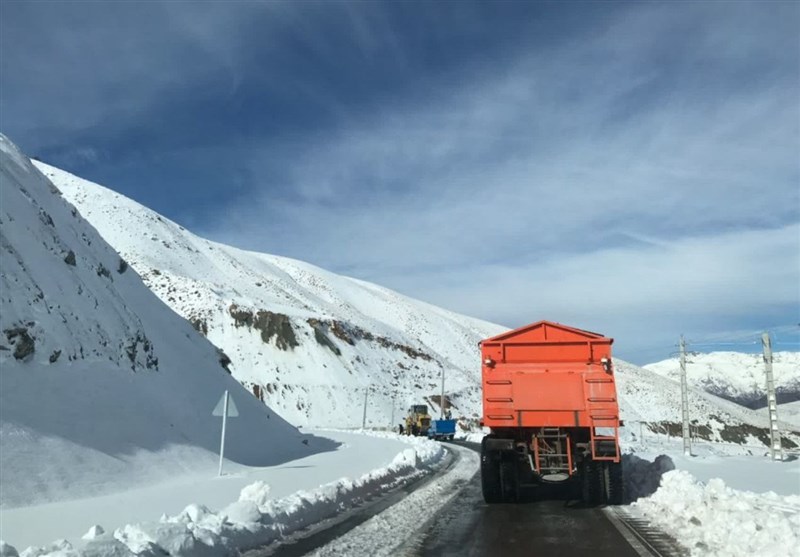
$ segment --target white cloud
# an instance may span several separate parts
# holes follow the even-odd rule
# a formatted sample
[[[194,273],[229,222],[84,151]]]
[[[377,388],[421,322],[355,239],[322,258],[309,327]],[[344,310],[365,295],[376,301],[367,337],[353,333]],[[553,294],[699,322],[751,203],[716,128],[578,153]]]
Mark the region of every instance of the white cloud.
[[[68,25],[54,25],[62,12],[48,9],[41,22],[46,34],[10,29],[15,56],[3,56],[3,71],[34,92],[16,103],[13,119],[79,128],[133,112],[146,123],[148,111],[175,82],[190,91],[209,68],[224,72],[233,94],[245,78],[257,78],[285,96],[298,95],[326,108],[342,125],[311,137],[259,138],[244,147],[239,136],[194,153],[206,161],[231,148],[260,188],[216,212],[217,221],[201,223],[201,233],[241,247],[288,255],[392,287],[451,309],[511,325],[546,316],[605,331],[623,330],[627,340],[672,338],[677,329],[695,325],[702,329],[750,327],[753,317],[783,319],[797,300],[800,206],[800,80],[796,6],[747,4],[643,4],[614,10],[615,17],[548,40],[520,44],[514,57],[493,58],[490,53],[436,76],[418,75],[411,93],[385,97],[379,107],[355,112],[301,71],[253,76],[243,29],[255,19],[264,24],[259,53],[268,52],[273,30],[283,30],[335,68],[336,50],[315,19],[273,3],[209,4],[191,11],[169,2],[140,9],[105,12],[106,24],[67,18]],[[362,59],[406,70],[403,40],[380,9],[345,3],[337,14],[348,22]],[[124,33],[128,26],[152,30],[152,34]],[[779,264],[762,266],[760,251]],[[65,50],[52,59],[53,44]],[[100,45],[105,52],[87,57]]]
[[[773,52],[786,41],[786,33],[771,33],[772,20],[759,17],[749,26],[749,8],[730,16],[702,8],[696,21],[661,7],[645,7],[598,33],[547,51],[524,52],[517,59],[469,69],[419,87],[431,87],[425,102],[389,104],[337,133],[279,151],[253,148],[251,170],[260,177],[291,161],[286,180],[290,197],[270,193],[230,207],[217,225],[207,227],[213,237],[250,248],[289,255],[386,285],[445,307],[512,326],[545,316],[603,330],[620,330],[632,345],[661,342],[692,326],[704,331],[745,326],[759,319],[787,319],[787,308],[799,304],[800,202],[799,123],[797,53]],[[755,82],[745,81],[754,64],[787,70]],[[655,60],[670,57],[670,49],[681,51],[682,58],[660,65]],[[706,80],[694,70],[712,73]],[[731,82],[716,83],[717,75]]]

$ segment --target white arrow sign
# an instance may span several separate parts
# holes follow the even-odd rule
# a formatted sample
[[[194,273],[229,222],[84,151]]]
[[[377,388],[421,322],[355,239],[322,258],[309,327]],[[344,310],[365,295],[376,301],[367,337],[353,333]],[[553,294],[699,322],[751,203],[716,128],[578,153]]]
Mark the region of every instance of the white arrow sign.
[[[238,411],[233,400],[229,395],[227,389],[211,414],[215,416],[223,416],[222,425],[220,449],[220,455],[218,476],[222,476],[222,470],[224,454],[225,437],[227,417],[235,417],[239,415]]]

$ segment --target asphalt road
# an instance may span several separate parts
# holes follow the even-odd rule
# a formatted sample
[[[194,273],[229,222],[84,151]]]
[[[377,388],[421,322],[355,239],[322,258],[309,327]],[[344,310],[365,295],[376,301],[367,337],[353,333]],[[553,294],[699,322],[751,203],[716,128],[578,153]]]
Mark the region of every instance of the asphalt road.
[[[479,472],[471,480],[440,514],[422,528],[418,536],[405,545],[401,553],[403,557],[470,557],[497,556],[510,557],[540,555],[551,557],[636,557],[683,554],[679,546],[659,532],[655,532],[610,518],[608,513],[599,507],[587,507],[580,502],[569,500],[569,495],[562,487],[530,489],[521,491],[521,502],[514,504],[486,505],[482,496]],[[457,443],[479,452],[479,445],[471,443]]]
[[[567,500],[563,489],[531,489],[522,493],[522,501],[515,504],[487,505],[483,500],[480,483],[480,472],[476,474],[433,519],[421,525],[416,534],[392,553],[400,557],[509,557],[541,555],[551,557],[629,557],[686,555],[684,551],[672,540],[647,525],[617,517],[617,513],[605,511],[602,507],[586,507],[580,502]],[[435,475],[413,484],[404,486],[385,496],[327,524],[318,526],[293,541],[248,552],[246,557],[297,557],[309,554],[386,509],[402,498],[435,479]],[[457,443],[474,450],[479,448],[473,444]]]
[[[587,508],[579,504],[557,499],[554,493],[543,500],[535,500],[530,496],[528,502],[514,504],[486,505],[482,498],[479,473],[465,488],[403,553],[408,556],[423,557],[468,557],[498,556],[509,557],[539,555],[554,557],[584,557],[588,555],[595,557],[639,557],[639,553],[631,546],[600,508]]]

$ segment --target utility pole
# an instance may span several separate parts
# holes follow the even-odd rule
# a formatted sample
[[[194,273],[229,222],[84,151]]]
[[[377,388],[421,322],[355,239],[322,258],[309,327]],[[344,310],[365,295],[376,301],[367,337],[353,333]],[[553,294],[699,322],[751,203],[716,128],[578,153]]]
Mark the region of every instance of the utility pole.
[[[686,362],[686,356],[685,341],[683,335],[680,336],[680,359],[681,381],[681,397],[682,419],[682,427],[683,447],[684,455],[691,456],[691,445],[689,421],[688,387],[687,383]]]
[[[367,406],[368,396],[368,387],[365,388],[364,403],[363,410],[362,425],[362,429],[366,429]]]
[[[771,344],[771,340],[768,332],[763,332],[762,337],[763,357],[765,366],[766,384],[768,409],[770,425],[770,440],[771,444],[770,449],[772,460],[782,460],[782,450],[780,432],[778,427],[777,406],[777,401],[772,367],[773,359]]]
[[[442,366],[441,390],[440,407],[440,418],[442,421],[445,417],[445,412],[444,408],[445,400],[445,368],[446,367]]]
[[[392,396],[392,400],[391,415],[389,429],[390,432],[393,431],[394,425],[395,408],[396,404],[395,405],[396,397],[396,392],[394,392]]]

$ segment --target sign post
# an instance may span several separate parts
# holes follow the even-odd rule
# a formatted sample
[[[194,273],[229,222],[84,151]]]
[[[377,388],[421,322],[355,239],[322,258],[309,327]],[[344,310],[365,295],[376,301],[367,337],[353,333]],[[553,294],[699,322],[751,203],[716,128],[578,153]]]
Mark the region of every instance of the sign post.
[[[212,415],[222,417],[222,424],[220,448],[220,454],[218,476],[222,476],[222,472],[224,455],[225,438],[227,418],[228,416],[235,417],[239,415],[234,401],[230,397],[227,389],[214,409]]]

